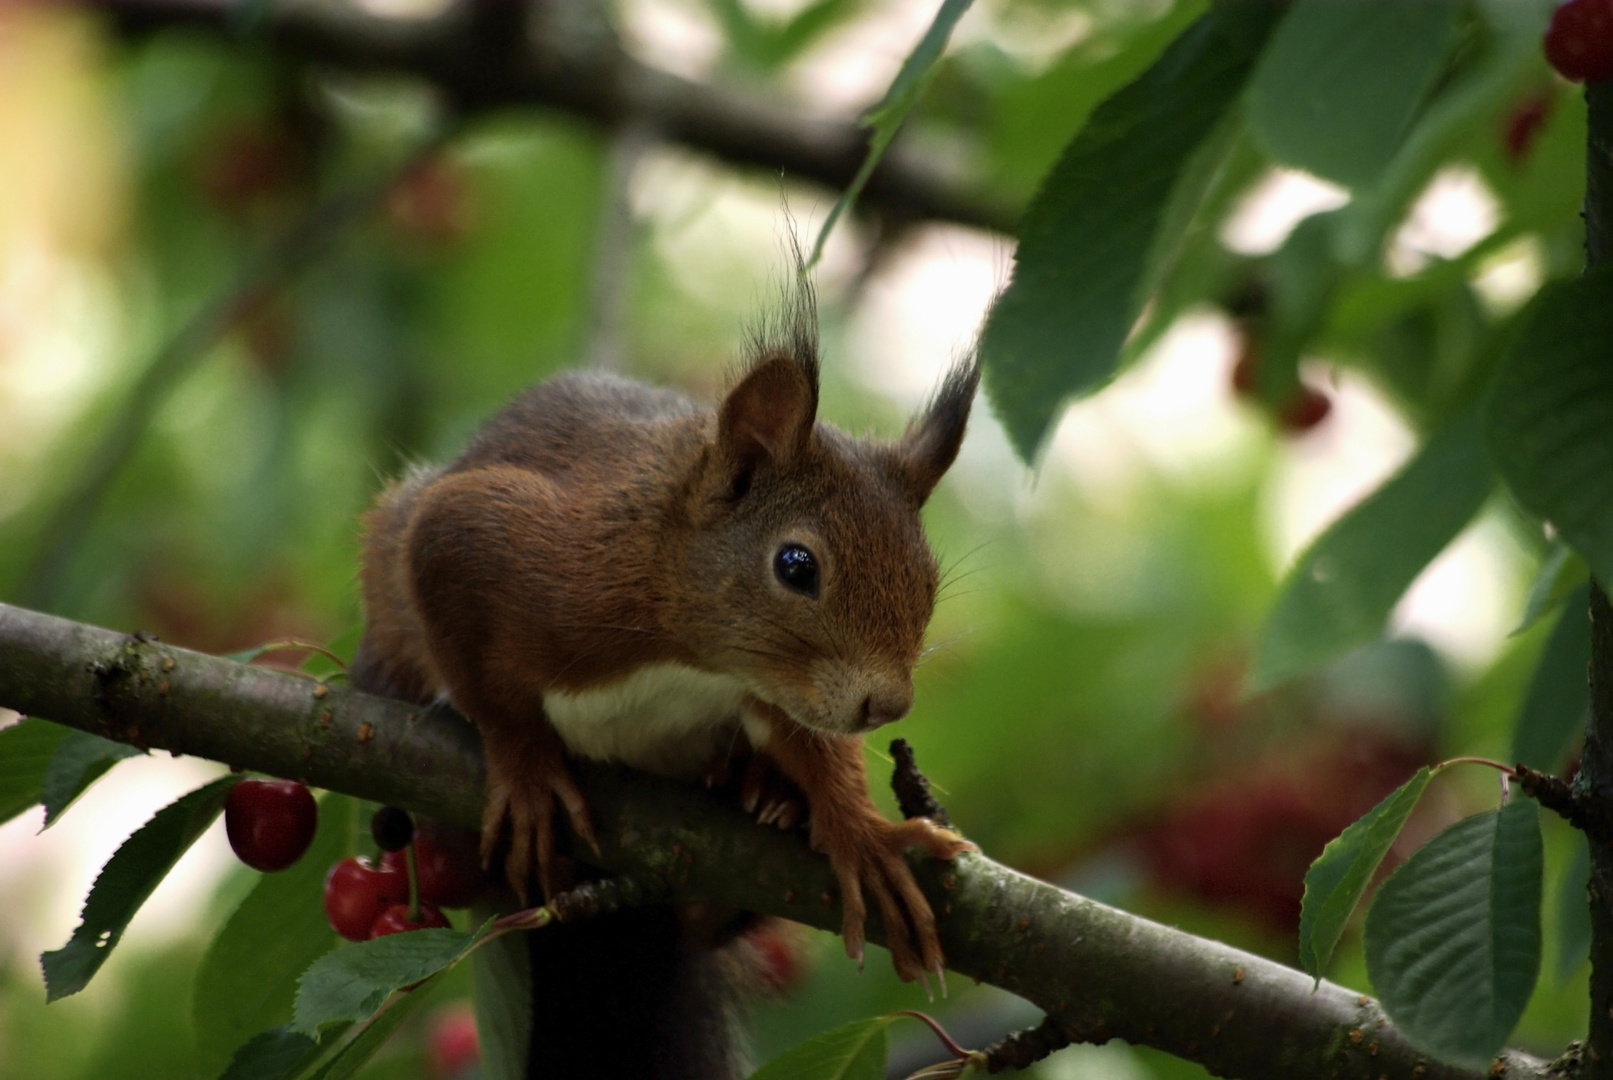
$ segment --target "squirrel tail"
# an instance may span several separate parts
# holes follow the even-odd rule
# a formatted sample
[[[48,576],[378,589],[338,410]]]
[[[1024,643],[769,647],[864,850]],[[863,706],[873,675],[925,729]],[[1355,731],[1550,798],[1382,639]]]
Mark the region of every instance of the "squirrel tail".
[[[674,906],[652,904],[524,934],[531,974],[532,1008],[525,1080],[558,1077],[627,1078],[656,1077],[665,1080],[737,1080],[749,1072],[744,1048],[741,994],[732,950],[694,943]]]

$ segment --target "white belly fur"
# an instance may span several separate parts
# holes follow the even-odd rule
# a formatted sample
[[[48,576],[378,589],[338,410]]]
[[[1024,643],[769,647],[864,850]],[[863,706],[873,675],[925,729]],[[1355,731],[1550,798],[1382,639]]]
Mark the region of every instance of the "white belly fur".
[[[747,688],[738,680],[671,663],[649,665],[616,682],[577,693],[551,692],[544,694],[544,710],[570,751],[582,757],[617,762],[665,775],[694,778],[709,768],[716,754],[729,748],[739,733],[741,700]]]

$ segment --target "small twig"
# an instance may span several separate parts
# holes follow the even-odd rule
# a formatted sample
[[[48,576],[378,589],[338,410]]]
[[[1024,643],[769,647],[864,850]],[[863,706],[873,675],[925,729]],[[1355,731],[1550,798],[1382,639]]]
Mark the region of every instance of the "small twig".
[[[595,882],[582,884],[572,889],[558,894],[549,901],[547,905],[558,922],[572,922],[660,901],[670,896],[671,890],[664,882],[631,875],[620,875]]]
[[[890,745],[890,752],[895,764],[891,783],[899,807],[905,818],[928,817],[944,827],[951,828],[951,822],[944,807],[931,794],[929,781],[918,769],[913,751],[905,739],[897,738]]]
[[[1613,831],[1603,815],[1596,813],[1591,801],[1583,796],[1570,782],[1519,763],[1512,772],[1523,793],[1534,799],[1542,806],[1553,811],[1594,840],[1605,843],[1613,838]]]

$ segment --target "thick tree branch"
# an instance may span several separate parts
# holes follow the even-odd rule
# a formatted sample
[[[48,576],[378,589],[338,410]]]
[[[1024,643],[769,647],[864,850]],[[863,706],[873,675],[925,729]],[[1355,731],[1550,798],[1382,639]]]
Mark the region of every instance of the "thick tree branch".
[[[965,855],[952,867],[927,861],[919,874],[940,919],[943,944],[954,971],[1003,987],[1046,1009],[1073,1040],[1102,1042],[1112,1037],[1163,1048],[1224,1075],[1256,1080],[1294,1077],[1476,1079],[1485,1074],[1439,1065],[1414,1051],[1371,999],[1248,953],[1162,926],[1018,874],[982,856]],[[0,705],[138,745],[202,756],[475,825],[479,817],[484,771],[475,729],[448,711],[416,708],[362,693],[0,604]],[[597,765],[580,767],[608,870],[658,876],[683,897],[766,912],[830,930],[840,926],[829,867],[795,835],[757,827],[736,809],[674,783]],[[1488,1076],[1544,1076],[1542,1062],[1509,1052]]]
[[[1613,610],[1604,591],[1611,583],[1592,581],[1589,611],[1592,645],[1590,671],[1591,703],[1577,786],[1584,799],[1602,807],[1613,805]],[[1588,1075],[1604,1078],[1613,1077],[1613,848],[1592,838],[1589,898],[1592,930],[1590,1012],[1586,1052]],[[1613,80],[1591,84],[1586,91],[1588,106],[1587,180],[1584,206],[1587,269],[1613,262]]]
[[[455,109],[472,112],[516,105],[538,105],[563,111],[612,129],[631,124],[730,162],[813,180],[839,190],[848,185],[867,154],[867,133],[853,124],[817,119],[759,99],[756,86],[740,91],[690,81],[638,62],[602,35],[576,35],[524,19],[529,5],[499,0],[484,0],[426,21],[383,18],[325,5],[274,5],[253,18],[249,33],[281,54],[346,71],[409,75],[432,83]],[[961,176],[957,162],[898,140],[871,177],[862,198],[898,220],[933,218],[1011,233],[1019,212]],[[136,35],[171,26],[196,27],[234,36],[240,29],[239,6],[212,0],[144,0],[133,4],[98,0],[122,33]]]

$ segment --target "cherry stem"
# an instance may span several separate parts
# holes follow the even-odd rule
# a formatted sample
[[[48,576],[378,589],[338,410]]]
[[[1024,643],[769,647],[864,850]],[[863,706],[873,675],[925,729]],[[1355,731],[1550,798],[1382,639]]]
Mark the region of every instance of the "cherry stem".
[[[552,910],[547,906],[538,906],[521,910],[498,918],[493,923],[488,936],[490,937],[514,930],[528,930],[543,927],[555,919]]]
[[[418,876],[418,863],[415,844],[412,839],[405,847],[405,853],[409,890],[409,913],[408,917],[411,922],[418,922],[421,915]]]
[[[960,1059],[928,1066],[910,1075],[906,1080],[955,1080],[962,1075],[968,1064],[965,1060]]]
[[[971,1057],[971,1052],[958,1045],[940,1024],[934,1019],[925,1013],[914,1010],[898,1010],[888,1015],[895,1016],[906,1016],[920,1020],[929,1026],[946,1049],[961,1059],[967,1059]]]
[[[259,645],[253,650],[256,654],[251,659],[256,660],[271,653],[292,651],[311,652],[322,655],[337,665],[340,672],[345,673],[348,665],[339,655],[322,645],[299,639],[292,638],[273,641]]]
[[[1473,756],[1464,756],[1445,760],[1435,765],[1431,771],[1436,773],[1450,766],[1461,764],[1475,764],[1487,766],[1496,769],[1506,778],[1516,778],[1516,771],[1514,767],[1489,758]]]

